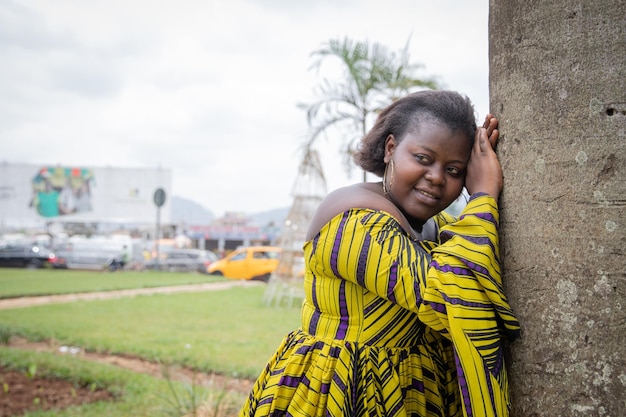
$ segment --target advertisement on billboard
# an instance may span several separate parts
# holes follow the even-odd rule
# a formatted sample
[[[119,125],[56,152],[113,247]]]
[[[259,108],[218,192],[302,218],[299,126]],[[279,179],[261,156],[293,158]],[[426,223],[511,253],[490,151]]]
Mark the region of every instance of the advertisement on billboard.
[[[92,211],[91,192],[94,176],[91,169],[79,167],[41,167],[32,180],[32,197],[29,206],[34,208],[41,217],[54,217]]]

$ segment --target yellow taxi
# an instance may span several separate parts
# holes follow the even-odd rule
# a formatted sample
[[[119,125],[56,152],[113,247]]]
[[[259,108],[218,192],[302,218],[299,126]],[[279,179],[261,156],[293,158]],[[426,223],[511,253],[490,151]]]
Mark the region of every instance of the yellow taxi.
[[[281,248],[272,246],[249,246],[238,248],[224,258],[213,262],[207,268],[207,273],[215,275],[221,275],[231,279],[235,279],[268,281],[272,272],[278,267],[281,253]]]

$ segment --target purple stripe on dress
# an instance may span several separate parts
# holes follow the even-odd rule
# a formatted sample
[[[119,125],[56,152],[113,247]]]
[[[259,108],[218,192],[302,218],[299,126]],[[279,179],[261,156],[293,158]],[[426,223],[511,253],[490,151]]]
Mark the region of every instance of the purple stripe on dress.
[[[483,275],[489,275],[489,271],[485,268],[480,265],[479,265],[467,260],[463,260],[467,267],[474,271]]]
[[[305,344],[298,347],[295,353],[299,355],[304,355],[310,351],[314,351],[318,349],[322,349],[324,346],[324,342],[320,341],[316,341],[313,345],[309,345],[311,346]]]
[[[285,375],[283,376],[282,376],[278,384],[280,386],[285,386],[293,388],[299,386],[297,385],[301,382],[301,378],[297,377],[298,378]]]
[[[335,373],[332,378],[333,382],[337,385],[340,391],[345,392],[347,387],[347,386],[344,382],[340,377],[339,375]]]
[[[349,317],[348,314],[348,308],[347,304],[345,287],[346,283],[345,281],[341,281],[338,294],[338,298],[337,300],[339,304],[340,320],[338,328],[336,333],[335,338],[339,340],[343,340],[347,334],[348,322]]]
[[[364,287],[365,285],[366,265],[367,265],[369,249],[371,244],[371,238],[370,234],[365,234],[363,245],[362,245],[358,261],[356,273],[356,280],[358,284]]]
[[[474,216],[491,223],[495,225],[497,229],[499,227],[498,222],[497,222],[495,217],[490,213],[486,212],[481,212],[477,213],[473,213],[463,214],[459,217],[459,221],[464,219],[468,216]]]
[[[447,230],[442,232],[440,236],[442,243],[443,243],[451,239],[452,237],[457,236],[466,241],[480,246],[488,246],[490,250],[494,253],[496,252],[495,247],[491,239],[487,238],[489,237],[481,236],[479,237],[454,233],[451,231]]]
[[[496,360],[494,361],[493,368],[491,372],[493,373],[494,377],[498,378],[498,376],[501,371],[503,364],[504,360],[503,356],[503,352],[501,348],[498,348],[498,349],[496,353]]]
[[[338,267],[337,262],[339,250],[341,243],[345,226],[349,213],[344,213],[341,220],[334,240],[330,258],[330,265],[332,270],[336,277],[341,278],[341,277],[338,271]]]
[[[496,252],[495,251],[493,243],[488,237],[482,236],[474,236],[457,233],[449,230],[446,230],[440,233],[440,239],[442,243],[446,242],[455,236],[457,236],[464,240],[481,246],[486,245],[490,247],[492,251]]]
[[[440,313],[444,313],[445,314],[447,310],[445,304],[429,301],[424,301],[425,306],[426,305],[429,305],[432,309]]]
[[[441,265],[436,261],[433,260],[430,265],[432,267],[444,273],[452,273],[456,275],[473,276],[472,271],[468,269],[456,266],[452,266],[445,264]]]
[[[315,253],[316,249],[317,251],[317,246],[319,242],[320,237],[320,233],[318,233],[314,238],[312,242],[313,247],[312,248],[312,253]]]
[[[416,379],[412,379],[412,382],[410,387],[413,389],[417,389],[419,392],[424,393],[424,385],[423,381]]]
[[[400,411],[404,406],[403,402],[400,401],[400,402],[395,403],[394,408],[393,406],[391,410],[389,410],[387,415],[391,416],[395,416],[399,414]]]
[[[471,405],[470,397],[466,379],[462,366],[461,367],[459,356],[454,348],[454,355],[457,371],[457,375],[459,386],[466,411],[467,417],[473,417],[473,411]]]
[[[303,355],[307,353],[308,351],[313,349],[315,347],[311,347],[307,345],[301,345],[296,349],[295,354],[299,355]]]
[[[322,383],[320,387],[320,390],[321,394],[328,394],[329,392],[330,384],[328,383]]]
[[[311,300],[316,309],[319,309],[319,304],[317,296],[317,277],[314,273],[312,276],[311,295]]]
[[[488,270],[480,265],[474,263],[464,259],[460,259],[465,263],[468,268],[464,268],[456,266],[444,265],[439,265],[436,261],[432,261],[430,266],[442,272],[447,273],[452,273],[456,275],[472,276],[476,275],[472,272],[474,271],[479,274],[486,276],[490,281],[494,281],[490,274]]]
[[[475,216],[494,224],[497,226],[498,226],[497,220],[493,214],[488,212],[484,212],[482,213],[476,213]]]
[[[487,387],[488,387],[489,395],[491,402],[491,406],[493,410],[496,410],[494,394],[493,388],[490,376],[489,371],[485,366],[485,371]]]
[[[273,401],[273,396],[271,396],[263,399],[259,402],[257,408],[258,408],[264,405],[269,404]]]
[[[440,233],[440,239],[441,243],[444,243],[451,239],[455,234],[452,232],[448,230],[446,230]]]
[[[317,279],[315,275],[313,275],[312,284],[312,302],[315,307],[315,310],[312,315],[309,324],[308,333],[312,335],[316,334],[317,326],[320,318],[320,314],[321,314],[317,297],[316,290],[316,285]]]
[[[341,352],[341,348],[336,346],[335,347],[331,347],[329,351],[329,357],[334,358],[339,358],[339,356]]]
[[[479,197],[483,196],[487,196],[490,194],[483,192],[477,192],[473,194],[470,197],[469,201],[471,201]]]
[[[494,306],[490,303],[484,303],[472,302],[458,298],[449,297],[447,294],[441,293],[442,296],[446,302],[452,305],[460,305],[468,307],[486,309],[492,309]]]
[[[315,336],[317,327],[321,313],[319,310],[315,310],[312,315],[310,320],[309,325],[308,333]]]
[[[397,302],[394,291],[396,285],[398,280],[398,265],[395,261],[391,266],[388,280],[387,293],[389,300],[394,303],[398,303]]]
[[[478,245],[488,245],[493,246],[491,241],[489,238],[483,236],[481,237],[477,237],[466,235],[461,235],[464,239],[470,242],[474,243]]]

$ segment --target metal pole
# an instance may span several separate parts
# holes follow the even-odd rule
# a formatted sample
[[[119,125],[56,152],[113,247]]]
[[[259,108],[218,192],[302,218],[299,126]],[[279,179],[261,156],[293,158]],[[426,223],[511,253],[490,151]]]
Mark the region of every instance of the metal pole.
[[[161,271],[161,266],[159,249],[160,229],[160,207],[157,207],[157,211],[156,230],[155,236],[156,262],[156,266],[157,270]]]

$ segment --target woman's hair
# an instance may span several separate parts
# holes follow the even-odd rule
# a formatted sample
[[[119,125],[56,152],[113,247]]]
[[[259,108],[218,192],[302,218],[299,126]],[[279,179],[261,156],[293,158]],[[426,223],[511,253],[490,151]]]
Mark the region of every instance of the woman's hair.
[[[475,110],[469,98],[456,92],[439,90],[428,90],[410,94],[395,101],[380,113],[375,124],[362,140],[358,149],[354,156],[355,163],[366,171],[382,177],[385,167],[385,141],[390,134],[394,135],[396,141],[402,140],[406,133],[418,131],[420,124],[426,122],[439,122],[446,126],[454,132],[460,131],[466,135],[469,142],[473,143],[476,130]]]

